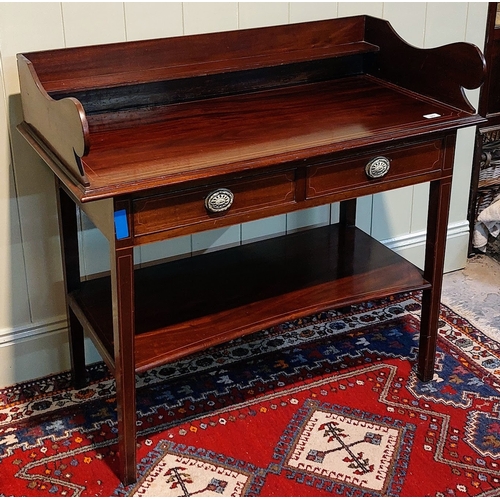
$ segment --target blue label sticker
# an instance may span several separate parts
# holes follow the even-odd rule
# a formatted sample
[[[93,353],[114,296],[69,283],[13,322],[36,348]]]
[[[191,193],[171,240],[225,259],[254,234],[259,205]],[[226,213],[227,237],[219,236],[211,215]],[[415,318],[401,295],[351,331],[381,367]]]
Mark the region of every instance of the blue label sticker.
[[[128,224],[126,209],[123,209],[115,211],[114,216],[115,231],[116,235],[116,239],[120,240],[129,237],[129,233]]]

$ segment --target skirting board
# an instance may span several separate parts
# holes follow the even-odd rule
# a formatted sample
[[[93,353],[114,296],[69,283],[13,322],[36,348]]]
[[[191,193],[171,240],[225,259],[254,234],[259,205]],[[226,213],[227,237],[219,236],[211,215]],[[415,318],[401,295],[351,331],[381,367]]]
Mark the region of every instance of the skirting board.
[[[0,332],[0,364],[3,368],[0,372],[0,388],[7,387],[22,382],[46,376],[53,373],[59,373],[70,369],[68,334],[66,317],[63,319],[43,325],[39,324],[31,327],[20,328],[7,332]],[[90,340],[86,338],[86,359],[89,364],[100,360],[100,357]]]
[[[66,318],[60,317],[50,322],[30,325],[20,328],[0,331],[0,365],[2,369],[0,373],[0,387],[5,387],[51,374],[70,370],[69,350]],[[469,236],[469,224],[467,220],[452,224],[448,227],[447,249],[445,264],[445,272],[461,269],[465,266],[467,256]],[[383,241],[384,244],[416,265],[422,267],[424,261],[425,239],[425,232],[419,232]],[[88,364],[98,362],[101,358],[90,340],[86,338],[86,360]]]

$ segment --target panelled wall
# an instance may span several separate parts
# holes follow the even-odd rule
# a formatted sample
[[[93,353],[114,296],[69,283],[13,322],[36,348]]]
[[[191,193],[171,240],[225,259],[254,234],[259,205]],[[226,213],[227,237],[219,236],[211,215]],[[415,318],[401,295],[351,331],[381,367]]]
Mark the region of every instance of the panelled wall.
[[[0,387],[47,374],[68,369],[65,311],[53,177],[50,172],[24,142],[14,127],[22,120],[15,53],[38,50],[263,26],[363,14],[368,14],[388,19],[403,38],[417,47],[431,47],[457,41],[469,41],[483,48],[487,7],[487,3],[351,3],[284,3],[232,3],[158,3],[103,2],[81,3],[0,3],[0,367]],[[421,185],[361,199],[358,210],[359,226],[418,265],[422,264],[428,185]],[[338,207],[333,205],[176,239],[166,243],[144,246],[136,254],[137,263],[207,251],[335,221]],[[474,135],[474,130],[468,129],[459,132],[447,253],[447,270],[457,269],[465,265],[468,238],[467,205]],[[83,216],[80,235],[82,272],[87,275],[103,272],[109,268],[106,241]],[[90,360],[97,360],[98,356],[91,346],[87,346]],[[472,102],[476,106],[478,93],[468,94]]]

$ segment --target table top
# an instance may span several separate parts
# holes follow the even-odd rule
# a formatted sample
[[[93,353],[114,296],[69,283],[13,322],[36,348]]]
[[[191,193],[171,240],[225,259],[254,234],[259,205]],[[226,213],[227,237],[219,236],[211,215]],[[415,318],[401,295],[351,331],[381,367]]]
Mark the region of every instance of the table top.
[[[172,185],[230,173],[238,173],[316,156],[342,152],[346,149],[380,143],[388,140],[401,139],[470,123],[478,118],[467,113],[404,90],[368,76],[358,76],[343,79],[172,105],[164,108],[157,122],[139,125],[133,123],[118,129],[106,131],[93,131],[90,119],[91,147],[89,155],[85,157],[85,168],[90,184],[87,193],[89,198],[107,197],[111,190],[123,194],[160,185]]]

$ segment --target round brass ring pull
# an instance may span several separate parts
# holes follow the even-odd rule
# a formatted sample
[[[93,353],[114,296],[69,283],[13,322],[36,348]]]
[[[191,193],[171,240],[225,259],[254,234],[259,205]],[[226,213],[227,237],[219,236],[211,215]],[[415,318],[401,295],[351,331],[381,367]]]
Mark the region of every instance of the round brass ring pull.
[[[388,158],[381,156],[374,158],[368,162],[365,168],[366,175],[370,178],[374,179],[383,177],[387,174],[390,168],[390,161]]]
[[[233,202],[234,198],[233,194],[229,189],[225,188],[221,188],[214,191],[209,194],[205,199],[205,207],[209,212],[214,213],[222,212],[228,210],[231,206]]]

